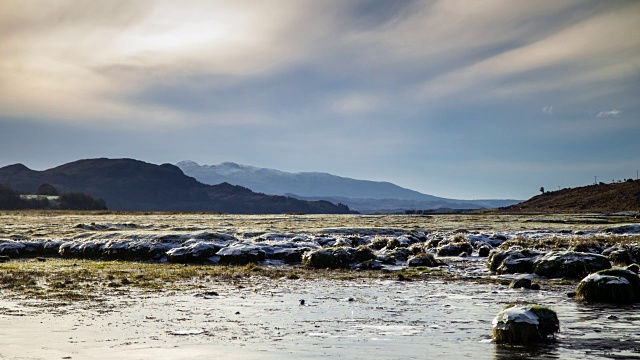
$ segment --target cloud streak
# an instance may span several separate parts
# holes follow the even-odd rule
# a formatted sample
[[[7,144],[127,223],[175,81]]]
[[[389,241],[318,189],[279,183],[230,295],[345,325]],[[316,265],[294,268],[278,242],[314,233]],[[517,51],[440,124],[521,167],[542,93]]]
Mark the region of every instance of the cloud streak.
[[[208,144],[222,161],[240,161],[233,151],[243,153],[245,162],[260,166],[310,170],[316,164],[359,177],[427,178],[431,167],[445,176],[469,154],[459,149],[471,147],[477,162],[509,155],[528,162],[543,145],[553,152],[589,157],[596,151],[583,144],[599,136],[624,149],[617,157],[637,157],[630,139],[639,134],[637,95],[640,91],[640,36],[640,2],[583,0],[518,2],[507,0],[378,1],[306,0],[228,0],[198,1],[140,0],[50,1],[6,0],[0,8],[0,124],[7,135],[16,130],[18,121],[44,127],[77,128],[89,133],[150,132],[172,144],[171,134],[180,134],[182,143]],[[176,161],[188,158],[209,164],[203,144],[193,156],[186,147]],[[140,146],[140,158],[153,151],[160,141]],[[240,150],[236,143],[261,148],[260,152]]]
[[[619,117],[619,116],[622,112],[622,111],[615,109],[612,110],[604,111],[599,112],[596,117],[601,118],[606,118],[615,117],[613,118]]]

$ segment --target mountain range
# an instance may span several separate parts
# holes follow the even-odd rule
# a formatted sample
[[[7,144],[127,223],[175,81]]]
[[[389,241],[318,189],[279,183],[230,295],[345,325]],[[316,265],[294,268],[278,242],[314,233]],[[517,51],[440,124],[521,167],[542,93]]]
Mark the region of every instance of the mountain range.
[[[521,200],[460,200],[444,198],[425,194],[387,182],[360,180],[317,172],[306,172],[294,173],[227,162],[216,165],[200,165],[192,161],[183,161],[176,164],[184,173],[206,184],[216,184],[224,182],[249,188],[256,191],[268,194],[283,195],[305,200],[325,200],[335,203],[342,203],[361,213],[386,213],[403,212],[408,209],[421,210],[448,209],[478,209],[503,207],[519,203]]]
[[[80,160],[42,171],[32,170],[22,164],[11,165],[0,168],[0,183],[21,192],[34,194],[41,184],[51,184],[62,193],[71,192],[82,192],[105,200],[109,209],[114,210],[179,211],[203,211],[233,213],[322,213],[326,214],[349,213],[349,208],[344,205],[336,205],[327,201],[306,201],[285,196],[266,195],[254,192],[247,188],[223,182],[215,185],[204,184],[186,175],[176,166],[169,164],[156,165],[132,159],[110,159],[102,158]]]

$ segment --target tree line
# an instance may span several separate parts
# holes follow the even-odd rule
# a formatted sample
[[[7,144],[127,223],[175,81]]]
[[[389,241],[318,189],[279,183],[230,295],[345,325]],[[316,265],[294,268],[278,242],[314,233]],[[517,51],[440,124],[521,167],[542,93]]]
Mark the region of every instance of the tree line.
[[[15,190],[7,186],[0,184],[0,210],[40,209],[82,210],[107,210],[106,201],[102,199],[96,199],[89,195],[81,192],[71,192],[60,194],[51,184],[41,184],[35,197],[27,197]],[[50,198],[48,197],[55,197],[55,200]]]

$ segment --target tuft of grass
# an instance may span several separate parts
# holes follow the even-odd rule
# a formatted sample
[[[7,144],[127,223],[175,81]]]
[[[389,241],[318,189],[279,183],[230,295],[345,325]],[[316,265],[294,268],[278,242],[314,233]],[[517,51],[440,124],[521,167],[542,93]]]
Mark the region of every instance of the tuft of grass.
[[[286,277],[287,279],[294,280],[300,279],[300,277],[297,273],[293,272],[291,272],[286,275]]]

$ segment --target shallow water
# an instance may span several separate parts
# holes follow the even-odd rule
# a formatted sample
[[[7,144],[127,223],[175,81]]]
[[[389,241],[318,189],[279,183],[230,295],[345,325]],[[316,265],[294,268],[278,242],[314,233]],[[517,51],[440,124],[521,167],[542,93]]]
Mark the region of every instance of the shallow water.
[[[542,291],[514,290],[503,285],[480,283],[476,280],[403,282],[375,279],[353,280],[299,280],[252,278],[239,285],[226,282],[207,283],[202,293],[177,293],[147,294],[133,290],[99,304],[78,302],[62,306],[40,301],[0,300],[0,359],[97,359],[110,358],[133,359],[206,359],[213,358],[246,359],[321,359],[325,358],[380,359],[466,358],[477,359],[555,359],[580,358],[640,359],[640,307],[579,304],[566,296],[575,286],[544,286]],[[533,238],[603,233],[610,226],[597,216],[441,216],[427,217],[395,216],[247,216],[178,214],[148,215],[25,215],[4,212],[0,216],[0,238],[35,239],[137,238],[170,236],[187,238],[203,231],[219,232],[250,240],[268,233],[273,238],[293,239],[295,235],[317,237],[327,234],[395,234],[411,231],[454,233],[456,229]],[[498,345],[491,342],[491,320],[504,306],[515,301],[546,305],[557,311],[562,330],[553,341],[531,348]],[[482,259],[448,258],[449,270],[463,276],[490,277]],[[200,296],[206,291],[216,291],[219,295]]]
[[[268,281],[255,279],[255,284],[240,289],[223,283],[210,287],[220,295],[204,297],[197,294],[132,295],[113,299],[98,307],[87,307],[80,304],[55,308],[33,308],[6,302],[0,304],[0,358],[45,359],[67,357],[89,359],[114,358],[137,359],[203,359],[222,355],[226,358],[275,358],[424,359],[426,355],[444,358],[503,359],[523,358],[640,358],[640,306],[591,306],[577,303],[558,291],[513,290],[501,285],[478,284],[461,281],[421,281],[407,282],[372,280],[347,281],[333,280],[286,280]],[[562,329],[554,341],[532,348],[497,345],[491,342],[491,320],[507,304],[520,301],[550,306],[558,313]]]

